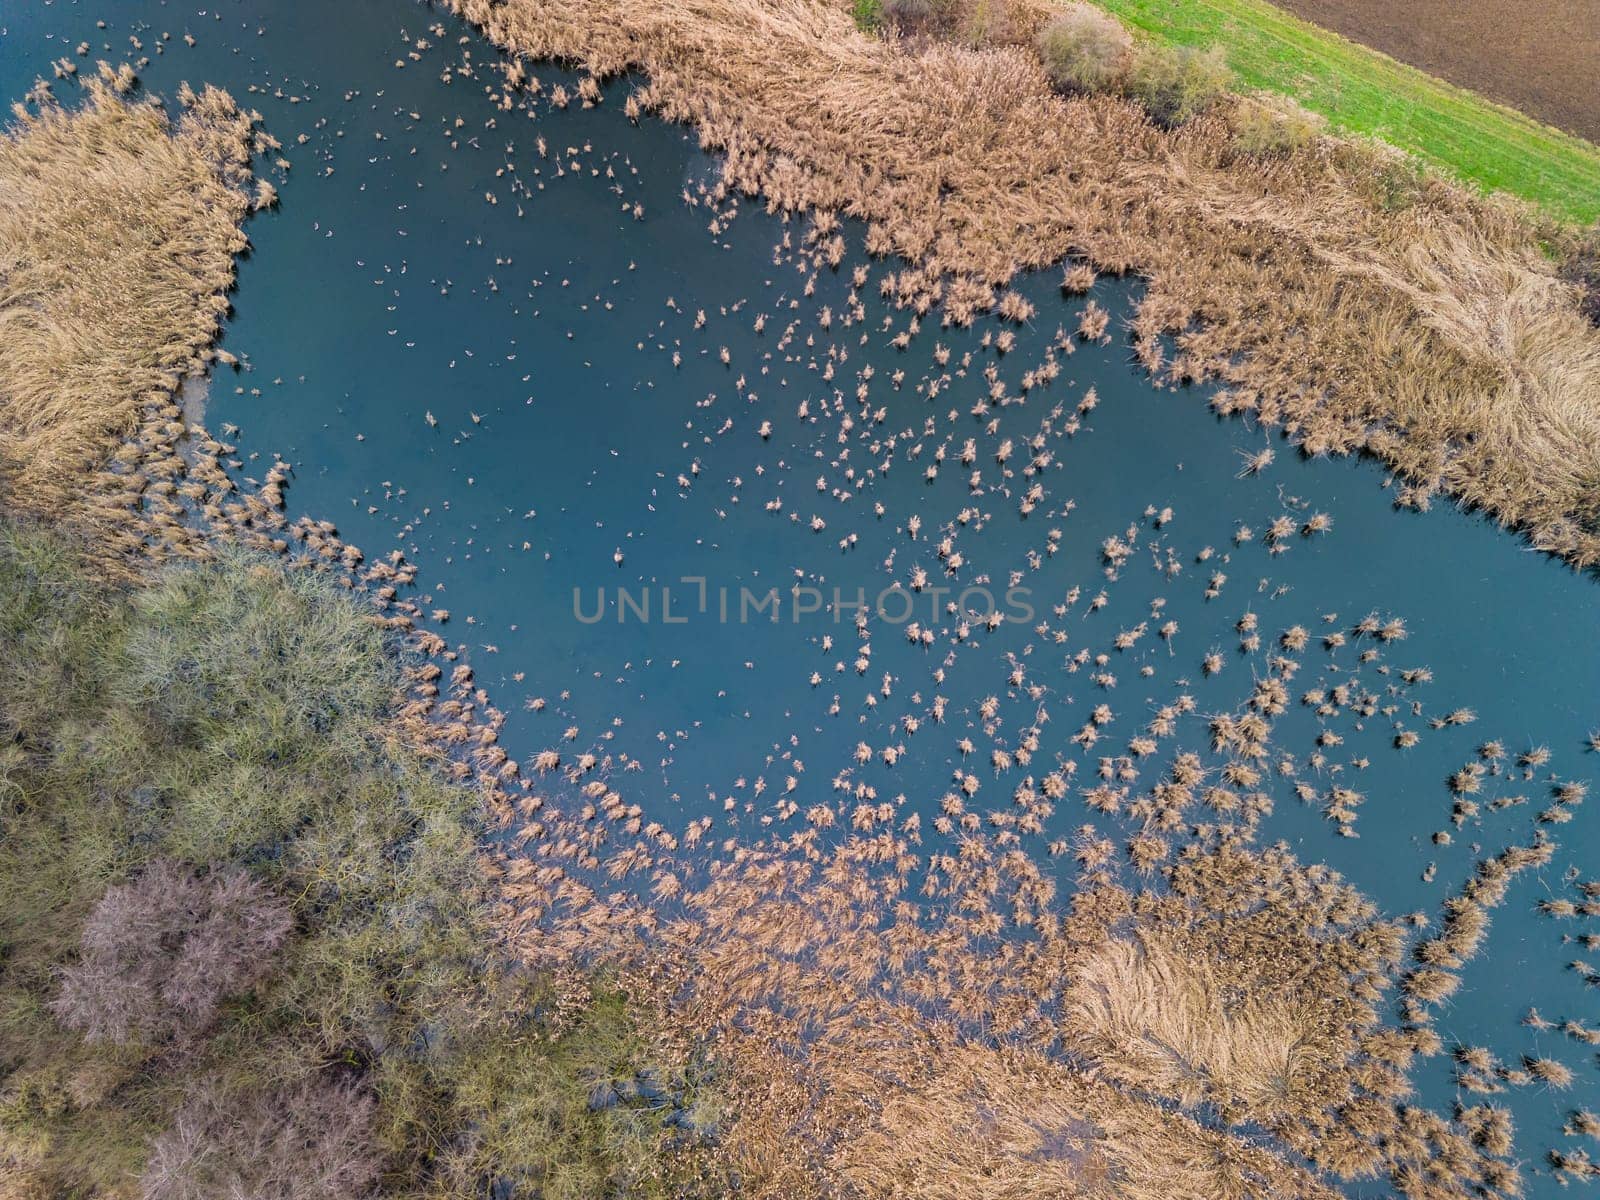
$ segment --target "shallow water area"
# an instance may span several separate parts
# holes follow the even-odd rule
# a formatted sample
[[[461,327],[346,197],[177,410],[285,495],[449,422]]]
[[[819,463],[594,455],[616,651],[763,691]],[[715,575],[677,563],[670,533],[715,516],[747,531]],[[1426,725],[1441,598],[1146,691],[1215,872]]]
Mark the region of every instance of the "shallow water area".
[[[789,832],[819,805],[837,812],[837,832],[918,812],[931,848],[945,794],[1042,857],[1084,823],[1115,825],[1079,799],[1101,781],[1148,789],[1178,749],[1212,754],[1207,718],[1242,708],[1291,626],[1309,634],[1259,789],[1274,800],[1262,834],[1335,867],[1391,914],[1438,911],[1483,855],[1528,840],[1557,780],[1594,780],[1586,738],[1600,723],[1598,583],[1530,551],[1514,536],[1441,502],[1425,515],[1399,511],[1378,463],[1303,460],[1276,435],[1210,414],[1206,388],[1155,388],[1132,359],[1123,327],[1137,284],[1101,279],[1089,297],[1112,314],[1107,345],[1077,337],[1084,297],[1062,297],[1056,272],[1018,281],[1032,317],[940,330],[936,310],[901,350],[912,315],[879,294],[890,265],[865,258],[856,226],[836,271],[798,261],[808,222],[764,213],[758,198],[710,204],[717,167],[686,130],[623,113],[630,80],[610,81],[597,107],[581,104],[577,76],[539,64],[540,96],[506,93],[499,55],[465,26],[423,5],[366,0],[336,6],[55,2],[0,14],[0,84],[18,98],[55,58],[137,60],[146,89],[170,97],[181,80],[216,83],[261,113],[290,167],[259,162],[281,205],[252,219],[225,345],[247,365],[212,377],[204,420],[239,446],[240,476],[261,478],[277,453],[295,464],[290,510],[331,521],[373,560],[397,548],[420,566],[420,600],[508,718],[501,740],[514,756],[594,754],[611,785],[675,835],[702,821],[706,843]],[[1578,1073],[1571,1092],[1511,1088],[1530,1196],[1554,1195],[1558,1184],[1537,1162],[1571,1109],[1600,1104],[1594,1049],[1518,1024],[1530,1006],[1558,1022],[1594,1007],[1564,936],[1596,932],[1595,920],[1553,921],[1535,908],[1596,862],[1592,812],[1578,806],[1549,868],[1518,878],[1460,992],[1435,1021],[1446,1041],[1561,1059]],[[999,823],[1020,783],[1073,764],[1070,792],[1041,831]],[[1470,760],[1490,763],[1472,812],[1454,824],[1448,778]],[[1448,1109],[1455,1089],[1443,1055],[1416,1072],[1422,1101]],[[1334,785],[1363,795],[1348,838],[1322,812]],[[1405,622],[1403,640],[1355,632],[1368,613]],[[1302,693],[1343,687],[1358,699],[1321,715]],[[1146,728],[1182,695],[1194,702],[1157,735]],[[1516,756],[1543,745],[1551,759],[1522,771]],[[1246,459],[1269,447],[1276,458],[1255,474]],[[1333,518],[1327,533],[1300,532],[1320,512]],[[1490,738],[1505,743],[1505,760],[1480,758]],[[870,605],[863,633],[849,599]],[[1051,857],[1068,889],[1073,862]],[[1432,727],[1464,707],[1475,719]]]

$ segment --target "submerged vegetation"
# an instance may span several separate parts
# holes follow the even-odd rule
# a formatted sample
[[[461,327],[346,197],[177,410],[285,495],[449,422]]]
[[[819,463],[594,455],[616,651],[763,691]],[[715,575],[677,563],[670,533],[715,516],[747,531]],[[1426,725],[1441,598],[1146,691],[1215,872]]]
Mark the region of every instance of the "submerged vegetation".
[[[869,250],[909,261],[892,292],[900,305],[963,324],[994,303],[993,288],[1019,272],[1079,256],[1100,270],[1143,275],[1148,287],[1132,326],[1137,353],[1153,374],[1174,383],[1211,380],[1223,385],[1216,405],[1284,431],[1308,454],[1376,453],[1407,478],[1400,502],[1424,507],[1438,491],[1484,507],[1542,547],[1583,566],[1600,562],[1593,484],[1600,471],[1600,339],[1545,247],[1571,236],[1504,202],[1483,199],[1377,144],[1292,133],[1262,141],[1258,103],[1230,99],[1205,117],[1165,130],[1121,94],[1057,95],[1033,47],[1051,8],[1015,0],[997,38],[975,49],[968,40],[864,34],[847,5],[808,0],[773,7],[736,0],[682,0],[650,6],[456,0],[455,7],[512,53],[580,62],[599,78],[637,69],[649,79],[627,104],[697,125],[704,144],[725,152],[724,191],[759,195],[774,209],[816,212],[818,267],[839,213],[865,220]],[[1144,77],[1152,99],[1172,117],[1186,116],[1214,93],[1214,64],[1191,57],[1160,60]],[[1249,134],[1241,143],[1233,123],[1243,114]]]
[[[141,1194],[153,1200],[226,1196],[482,1195],[494,1183],[550,1198],[656,1194],[672,1174],[668,1121],[691,1130],[696,1093],[658,1061],[617,981],[577,971],[539,975],[516,969],[496,946],[491,885],[478,861],[474,795],[439,779],[385,725],[400,673],[389,641],[357,603],[327,580],[235,551],[211,565],[172,568],[129,593],[106,591],[61,538],[7,526],[0,534],[0,645],[9,668],[0,684],[0,953],[0,1168],[20,1196]]]

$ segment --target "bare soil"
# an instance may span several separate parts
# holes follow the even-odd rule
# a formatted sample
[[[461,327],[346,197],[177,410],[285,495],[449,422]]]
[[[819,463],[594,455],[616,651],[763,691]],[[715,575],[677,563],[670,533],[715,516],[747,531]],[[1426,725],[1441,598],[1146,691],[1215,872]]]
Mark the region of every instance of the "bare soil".
[[[1282,8],[1407,63],[1516,108],[1536,118],[1600,143],[1600,0],[1540,0],[1536,4],[1500,0],[1275,0]]]

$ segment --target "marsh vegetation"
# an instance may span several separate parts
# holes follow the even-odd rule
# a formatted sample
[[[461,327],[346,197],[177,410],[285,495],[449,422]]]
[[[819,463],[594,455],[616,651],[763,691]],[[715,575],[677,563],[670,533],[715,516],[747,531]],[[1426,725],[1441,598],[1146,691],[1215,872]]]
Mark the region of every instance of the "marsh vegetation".
[[[359,603],[324,579],[235,551],[206,566],[173,568],[128,591],[106,589],[66,539],[9,524],[0,531],[0,645],[10,669],[0,683],[0,952],[0,1158],[15,1196],[140,1194],[154,1200],[221,1196],[481,1195],[493,1185],[554,1198],[657,1194],[684,1171],[708,1096],[660,1062],[617,980],[582,972],[528,973],[504,957],[494,926],[495,893],[480,864],[475,798],[408,752],[385,723],[405,663]]]
[[[183,426],[159,388],[108,474],[156,462],[166,474],[102,517],[126,585],[106,586],[68,535],[8,528],[0,555],[0,644],[17,669],[1,687],[0,1154],[39,1191],[151,1195],[671,1195],[989,1197],[1336,1197],[1343,1181],[1384,1178],[1409,1197],[1514,1196],[1523,1184],[1506,1109],[1421,1102],[1415,1066],[1449,1052],[1482,1091],[1572,1081],[1554,1052],[1490,1057],[1444,1044],[1444,1013],[1516,876],[1545,867],[1582,786],[1563,781],[1529,841],[1464,859],[1437,931],[1387,916],[1351,882],[1270,840],[1278,787],[1353,838],[1368,785],[1333,749],[1368,721],[1401,746],[1474,722],[1473,709],[1423,707],[1428,670],[1386,660],[1408,626],[1390,614],[1273,625],[1248,601],[1204,657],[1163,606],[1190,556],[1172,548],[1170,506],[1090,537],[1088,573],[1032,631],[1041,646],[1072,642],[1053,674],[1019,654],[965,703],[944,672],[998,626],[952,607],[903,641],[943,651],[887,729],[867,725],[833,782],[812,783],[796,753],[727,800],[728,828],[670,805],[608,733],[588,741],[576,720],[524,759],[470,660],[497,648],[445,641],[473,617],[415,594],[416,567],[400,549],[368,559],[330,520],[282,513],[289,472]],[[881,294],[908,325],[890,344],[905,351],[920,320],[1000,318],[909,380],[919,407],[962,379],[975,393],[973,437],[905,433],[921,491],[882,527],[914,556],[912,592],[984,570],[985,494],[1034,521],[1029,571],[1061,548],[1055,457],[1100,402],[1093,387],[1023,430],[1075,348],[1111,338],[1104,290],[1051,340],[1018,341],[1044,306],[971,273],[943,276],[940,255],[1015,252],[1009,218],[951,156],[949,194],[935,204],[915,192],[937,172],[907,148],[906,129],[931,114],[937,130],[1004,117],[1018,94],[1040,115],[1079,122],[1077,149],[1126,135],[1143,171],[1173,152],[1220,190],[1238,158],[1265,180],[1355,151],[1248,126],[1242,102],[1204,86],[1211,67],[1116,38],[1111,90],[1059,101],[1043,79],[1027,9],[908,3],[875,8],[901,42],[861,42],[842,11],[805,4],[631,8],[605,31],[563,5],[571,37],[611,39],[623,63],[643,32],[683,35],[630,104],[700,119],[731,152],[731,180],[690,199],[718,232],[742,187],[760,186],[776,208],[810,202],[822,176],[754,135],[794,96],[745,94],[767,76],[817,86],[818,42],[834,38],[845,78],[874,88],[822,118],[796,106],[799,133],[892,155],[851,160],[885,186],[908,163],[907,210],[868,229],[880,252],[925,233],[931,258],[880,273]],[[802,342],[821,379],[844,378],[798,405],[807,448],[831,441],[878,456],[893,373],[844,361],[866,320],[867,265],[847,267],[839,211],[860,211],[850,174],[836,162],[837,204],[783,227],[773,264],[851,281],[838,310],[793,317],[762,364]],[[1091,165],[1099,188],[1046,232],[1143,252],[1185,203],[1154,176]],[[1333,518],[1287,500],[1227,549],[1201,548],[1206,604],[1261,564],[1330,531]],[[1139,643],[1159,629],[1160,651],[1245,690],[1205,710],[1181,670],[1124,747],[1112,744],[1116,682],[1153,678]],[[1510,771],[1545,772],[1550,751],[1486,742],[1449,780],[1452,822],[1436,845],[1500,802]],[[865,676],[864,713],[897,691],[865,615],[819,647],[841,677]],[[1082,622],[1146,564],[1163,594],[1115,633]],[[965,722],[949,784],[917,776],[894,798],[888,769],[940,757],[926,742],[945,720]],[[1430,219],[1482,212],[1437,183],[1399,173],[1379,208],[1426,204]],[[787,518],[816,545],[858,483],[843,454],[816,470],[841,507]],[[1267,235],[1250,226],[1214,250],[1241,299]],[[1051,689],[1074,674],[1093,699],[1081,729],[1050,737]],[[773,404],[743,437],[782,465],[789,415]],[[607,100],[589,78],[540,95],[555,109]],[[633,569],[652,547],[603,537],[606,572]],[[680,499],[728,464],[707,449],[678,475]],[[690,306],[695,332],[731,315],[763,332],[739,304]],[[1031,172],[994,122],[977,153]],[[1139,318],[1139,353],[1165,373],[1159,320]],[[714,372],[744,370],[731,336],[700,348]],[[1222,467],[1255,481],[1276,461],[1269,445]],[[945,460],[961,463],[956,513],[934,489]],[[998,363],[1022,344],[1040,353],[1014,381]],[[679,370],[696,344],[662,335],[656,348]],[[727,54],[743,74],[673,78]],[[569,148],[560,169],[599,177],[601,167]],[[1095,269],[1076,262],[1062,288],[1093,290]],[[541,83],[512,60],[507,87],[537,93]],[[1558,1169],[1578,1179],[1588,1159],[1567,1146]],[[1219,409],[1260,411],[1235,388]],[[1312,750],[1289,741],[1296,710]],[[1178,349],[1209,352],[1197,326]]]

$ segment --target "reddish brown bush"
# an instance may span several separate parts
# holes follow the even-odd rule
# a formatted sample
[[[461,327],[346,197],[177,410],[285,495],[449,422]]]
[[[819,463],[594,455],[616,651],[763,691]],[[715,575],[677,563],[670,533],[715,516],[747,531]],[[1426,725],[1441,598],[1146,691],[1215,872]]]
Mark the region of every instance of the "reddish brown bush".
[[[60,994],[53,1005],[57,1018],[92,1040],[156,1041],[206,1028],[223,999],[246,990],[266,975],[273,952],[290,930],[288,906],[237,867],[200,875],[175,862],[157,861],[129,883],[109,888],[92,912],[83,930],[80,961],[64,970]]]
[[[350,1087],[313,1081],[292,1089],[232,1097],[212,1080],[195,1086],[179,1111],[172,1128],[156,1139],[140,1182],[144,1200],[357,1200],[370,1192],[383,1163],[372,1145],[373,1099]]]

